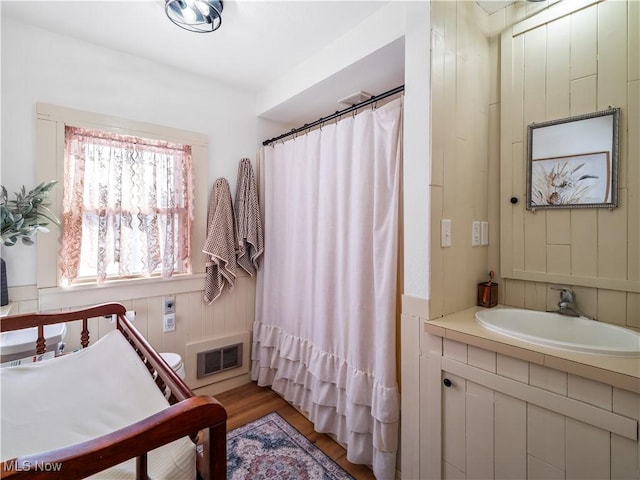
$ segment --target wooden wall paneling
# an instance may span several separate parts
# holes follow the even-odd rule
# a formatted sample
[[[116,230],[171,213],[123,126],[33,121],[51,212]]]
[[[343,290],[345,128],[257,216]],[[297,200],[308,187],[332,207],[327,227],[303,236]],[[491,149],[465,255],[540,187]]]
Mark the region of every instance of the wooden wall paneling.
[[[488,148],[488,177],[487,186],[488,192],[487,211],[487,219],[489,223],[489,242],[488,261],[489,269],[494,269],[499,275],[500,237],[499,233],[501,205],[501,185],[499,176],[496,173],[500,171],[500,108],[499,104],[490,104],[488,112],[489,137]],[[511,204],[507,201],[505,207]]]
[[[432,119],[444,119],[446,108],[451,108],[444,102],[445,90],[444,72],[445,60],[445,30],[444,26],[445,16],[445,2],[432,2],[431,18],[432,22],[431,51],[431,101]],[[433,121],[431,125],[431,185],[443,185],[444,151],[444,135],[447,125],[442,121]]]
[[[443,462],[442,471],[442,480],[465,480],[466,476],[464,472],[458,469],[446,462]]]
[[[430,277],[429,283],[430,287],[429,314],[430,319],[437,318],[444,315],[444,249],[440,248],[441,236],[441,224],[443,205],[443,188],[440,186],[430,186],[431,212],[431,223],[430,236],[432,248],[431,253],[429,273]]]
[[[610,434],[606,431],[567,417],[566,422],[566,479],[584,480],[610,478]]]
[[[249,283],[248,289],[246,291],[246,301],[247,309],[245,313],[246,317],[246,321],[245,322],[246,328],[249,332],[253,332],[253,327],[255,316],[255,310],[256,288],[256,280],[252,279]]]
[[[216,328],[216,311],[215,307],[216,303],[220,298],[219,299],[210,304],[203,303],[202,318],[202,334],[203,338],[215,337],[217,331],[220,331],[220,328]]]
[[[539,310],[543,311],[547,309],[547,291],[546,284],[539,282],[525,282],[525,298],[524,305],[526,309]]]
[[[525,302],[525,282],[521,280],[508,279],[504,281],[506,291],[505,292],[505,300],[506,304],[517,307],[524,308]]]
[[[640,478],[640,442],[635,441],[619,436],[615,434],[611,434],[611,480],[624,480]]]
[[[565,209],[559,209],[557,210],[550,210],[546,212],[546,243],[553,245],[562,245],[571,246],[571,232],[572,228],[571,219],[571,210]]]
[[[547,88],[546,84],[547,72],[547,27],[545,25],[524,33],[524,91],[524,127],[533,122],[539,123],[546,120],[546,103],[544,100],[547,95]]]
[[[592,75],[597,73],[597,7],[590,7],[571,14],[571,78],[576,79]]]
[[[190,338],[189,333],[191,309],[190,300],[191,292],[187,292],[183,293],[175,294],[176,308],[176,329],[175,334],[172,339],[174,343],[171,350],[166,351],[177,353],[184,357],[184,347]]]
[[[402,348],[400,352],[400,356],[402,367],[402,384],[401,409],[403,413],[400,426],[402,450],[400,469],[409,478],[419,478],[422,443],[420,432],[428,432],[429,437],[436,434],[423,426],[427,412],[421,412],[421,399],[427,398],[440,399],[439,392],[427,391],[434,380],[439,391],[439,368],[438,372],[438,378],[430,379],[428,373],[429,368],[426,355],[420,356],[420,342],[425,337],[425,344],[428,333],[422,334],[424,321],[418,317],[402,312],[400,330]],[[423,397],[422,389],[426,390]],[[425,395],[436,393],[429,397]],[[423,435],[426,441],[427,435]]]
[[[233,293],[227,289],[221,295],[214,303],[213,308],[214,313],[213,317],[214,331],[214,336],[220,336],[227,332],[228,325],[234,320],[228,317],[229,312],[233,306],[230,305],[232,297],[235,293]]]
[[[628,80],[630,81],[640,80],[640,49],[638,49],[638,45],[640,45],[640,2],[634,1],[627,1],[628,13],[628,52],[630,53],[628,59]]]
[[[495,478],[510,478],[514,479],[521,478],[527,478],[527,406],[526,402],[495,392],[495,412],[499,412],[493,417],[495,436],[495,450],[494,454],[495,462]]]
[[[464,2],[455,2],[456,8],[456,63],[455,67],[456,71],[455,84],[456,91],[455,116],[454,130],[457,138],[468,139],[473,128],[472,119],[470,118],[468,110],[473,101],[472,91],[474,90],[470,83],[471,73],[471,40],[469,37],[469,13]]]
[[[147,339],[157,350],[163,348],[163,311],[162,313],[163,305],[162,297],[148,297],[146,302],[147,322]]]
[[[571,275],[571,246],[567,245],[546,245],[546,269],[547,273],[567,275]]]
[[[144,337],[148,339],[148,324],[147,301],[144,297],[141,299],[136,299],[132,300],[132,308],[135,312],[136,316],[135,317],[134,324],[137,329]]]
[[[576,286],[572,286],[573,289],[576,295],[576,303],[581,312],[592,318],[597,318],[598,312],[598,300],[597,289],[588,287]],[[552,295],[554,301],[553,308],[557,310],[559,299],[559,292],[550,290],[548,294]]]
[[[612,410],[613,387],[609,385],[589,379],[575,375],[569,374],[567,381],[568,388],[567,392],[569,397],[582,401],[606,410]]]
[[[512,179],[513,162],[512,127],[512,106],[514,96],[511,89],[512,79],[512,73],[511,62],[513,41],[509,28],[500,37],[501,64],[500,73],[500,96],[501,100],[500,109],[500,144],[500,234],[500,274],[504,276],[511,274],[513,267],[513,235],[514,231],[512,215],[515,207],[511,206],[510,199],[514,193]],[[504,287],[499,295],[504,296]],[[510,59],[506,63],[504,59]]]
[[[524,33],[524,119],[525,125],[535,122],[546,121],[545,102],[540,100],[546,98],[546,69],[540,67],[547,64],[547,27],[545,25]],[[545,249],[546,241],[546,212],[542,210],[534,213],[524,212],[524,252],[525,258],[524,269],[528,271],[547,272],[547,262]],[[526,148],[525,150],[525,165],[526,163]]]
[[[106,334],[115,329],[115,321],[112,323],[110,318],[105,318],[103,317],[98,319],[98,338],[102,338]],[[95,336],[93,340],[96,340]]]
[[[535,456],[529,455],[527,461],[527,478],[539,480],[565,480],[565,473],[563,469],[556,467],[537,458]]]
[[[443,378],[448,378],[452,383],[451,387],[442,387],[442,420],[443,424],[442,439],[442,456],[443,462],[452,466],[461,472],[465,472],[466,454],[465,442],[466,432],[466,413],[465,400],[466,382],[464,379],[443,371]]]
[[[179,330],[184,327],[182,320],[183,316],[182,312],[177,311],[176,314],[175,326],[175,330],[168,332],[163,332],[163,325],[164,321],[163,318],[164,312],[161,308],[160,316],[158,317],[160,320],[161,344],[160,342],[161,347],[158,350],[162,352],[177,352],[177,339]]]
[[[567,117],[570,115],[570,98],[571,90],[570,69],[571,61],[570,36],[571,30],[570,17],[566,16],[550,23],[547,28],[546,77],[546,119],[549,120]],[[546,222],[547,244],[560,245],[569,245],[571,238],[571,224],[570,211],[566,210],[546,211]],[[549,252],[547,252],[548,258],[547,263],[549,267]]]
[[[203,295],[203,291],[196,291],[194,292],[190,292],[188,301],[189,303],[189,312],[188,323],[189,341],[191,342],[204,337],[203,332],[204,306]]]
[[[571,209],[571,275],[580,276],[596,277],[598,272],[598,237],[597,214],[591,209]]]
[[[466,462],[465,471],[467,478],[494,478],[494,391],[472,382],[467,382],[467,392],[465,404],[466,410]]]
[[[565,462],[565,417],[557,413],[529,404],[527,410],[527,437],[528,453],[533,456],[561,470],[564,470]],[[530,475],[529,478],[535,478]]]
[[[519,199],[518,203],[514,205],[509,204],[506,208],[507,212],[511,212],[512,243],[511,256],[511,265],[513,270],[525,270],[525,213],[526,191],[525,186],[526,182],[525,165],[525,145],[522,141],[512,144],[512,159],[511,163],[512,181],[512,194]],[[504,255],[509,255],[506,251]]]
[[[598,277],[618,279],[627,279],[628,258],[627,255],[628,248],[627,221],[629,209],[627,198],[627,189],[619,189],[619,207],[614,209],[597,209],[597,213],[598,243],[597,247],[598,265]]]
[[[239,322],[237,328],[244,326],[245,330],[250,332],[253,330],[253,326],[255,307],[255,294],[256,278],[245,277],[243,283],[243,289],[239,292],[236,307]],[[399,305],[397,309],[401,309]]]
[[[445,50],[443,70],[444,76],[444,111],[443,122],[447,127],[444,132],[443,140],[444,144],[444,155],[443,176],[445,167],[455,162],[455,141],[456,129],[450,127],[453,126],[456,118],[456,89],[457,81],[456,74],[457,52],[456,34],[457,28],[457,10],[456,6],[457,2],[445,2],[444,48]]]
[[[629,280],[640,280],[640,80],[634,80],[628,84],[627,124],[628,132],[626,136],[628,148],[627,177],[628,227],[628,270],[627,274]],[[640,2],[631,2],[639,6]],[[640,48],[636,48],[636,52],[640,52]]]
[[[571,51],[570,36],[571,30],[570,17],[566,16],[550,23],[547,28],[546,57],[546,107],[546,120],[568,117],[570,115]]]
[[[220,333],[224,334],[234,332],[239,330],[238,325],[241,325],[245,322],[238,321],[236,305],[236,300],[240,294],[239,292],[242,287],[240,286],[243,282],[238,277],[236,280],[236,285],[234,288],[234,292],[227,292],[226,298],[220,298],[221,301],[219,306],[223,316],[223,321],[221,324],[223,329]]]
[[[597,20],[598,28],[596,37],[598,44],[597,66],[598,70],[598,109],[606,109],[609,105],[618,106],[625,106],[627,101],[626,94],[628,56],[627,51],[627,2],[621,1],[608,1],[597,4]]]
[[[521,35],[512,38],[512,45],[511,50],[512,54],[511,77],[511,113],[509,117],[512,127],[512,143],[523,142],[526,140],[525,134],[526,128],[524,113],[525,111],[525,35]]]
[[[596,94],[597,90],[597,75],[592,75],[571,80],[570,88],[571,92],[570,116],[573,116],[585,114],[596,111],[597,107],[597,98]]]
[[[531,272],[548,272],[547,264],[546,243],[546,213],[544,210],[533,213],[529,211],[525,212],[524,219],[524,270]]]
[[[630,327],[639,328],[640,330],[640,294],[631,292],[627,292],[627,316],[626,325]]]
[[[442,445],[440,441],[442,434],[442,403],[443,397],[441,393],[442,385],[441,364],[440,357],[442,353],[442,339],[426,333],[422,336],[425,340],[420,359],[420,373],[421,379],[420,384],[419,399],[423,399],[420,404],[425,406],[424,399],[428,399],[429,407],[420,409],[420,432],[429,432],[420,436],[425,439],[420,441],[420,460],[419,471],[412,475],[411,471],[407,471],[405,478],[442,478]],[[415,423],[415,418],[408,421]],[[433,442],[432,439],[439,439]],[[402,472],[406,472],[403,467]]]
[[[597,317],[599,320],[620,325],[626,325],[626,310],[627,302],[626,298],[627,292],[599,289],[597,297],[598,299],[598,308]]]

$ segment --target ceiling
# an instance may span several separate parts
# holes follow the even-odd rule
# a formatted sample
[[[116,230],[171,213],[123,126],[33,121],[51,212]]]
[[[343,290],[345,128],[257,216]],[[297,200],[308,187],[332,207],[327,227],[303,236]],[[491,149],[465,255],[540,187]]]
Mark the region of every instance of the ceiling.
[[[164,14],[164,0],[109,1],[75,0],[59,1],[1,0],[2,16],[119,51],[150,59],[170,66],[210,78],[248,92],[257,93],[274,81],[378,10],[388,4],[390,0],[320,1],[280,0],[225,0],[221,28],[213,33],[193,33],[177,28]],[[351,69],[348,85],[338,79],[331,79],[332,104],[328,107],[331,112],[339,108],[335,101],[359,90],[381,93],[384,83],[372,81],[370,66],[376,62],[368,58],[360,74],[358,68]],[[295,108],[284,106],[271,116],[277,120],[297,121]],[[398,48],[386,53],[396,59],[392,67],[404,71],[403,52],[401,64],[397,59]],[[317,100],[320,95],[305,94]]]
[[[503,8],[515,2],[514,0],[509,1],[495,0],[478,0],[476,3],[483,8],[486,12],[490,14],[494,13]]]

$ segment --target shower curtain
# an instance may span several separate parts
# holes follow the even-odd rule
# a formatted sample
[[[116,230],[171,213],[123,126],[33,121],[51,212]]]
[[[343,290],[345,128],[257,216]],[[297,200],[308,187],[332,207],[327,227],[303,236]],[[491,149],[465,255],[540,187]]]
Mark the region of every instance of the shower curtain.
[[[260,158],[260,176],[265,232],[263,264],[258,276],[252,359],[252,378],[262,386],[269,386],[308,414],[318,432],[332,432],[347,448],[347,459],[352,462],[372,465],[377,480],[393,479],[395,475],[399,414],[399,397],[396,380],[395,311],[398,237],[398,211],[400,176],[402,98],[375,109],[368,108],[360,113],[291,140],[262,148]]]

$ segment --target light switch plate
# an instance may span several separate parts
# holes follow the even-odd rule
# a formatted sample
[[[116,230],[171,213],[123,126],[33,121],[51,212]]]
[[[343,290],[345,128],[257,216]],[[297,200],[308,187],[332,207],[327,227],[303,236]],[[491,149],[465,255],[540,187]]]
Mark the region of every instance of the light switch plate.
[[[163,299],[163,306],[164,308],[163,313],[166,314],[176,313],[176,308],[175,297],[173,296],[165,296]]]
[[[472,246],[480,246],[480,238],[481,234],[480,229],[480,222],[478,221],[473,221],[472,224],[472,240],[471,242]]]
[[[489,245],[489,224],[487,221],[483,221],[482,223],[481,221],[481,240],[480,244],[483,246]]]

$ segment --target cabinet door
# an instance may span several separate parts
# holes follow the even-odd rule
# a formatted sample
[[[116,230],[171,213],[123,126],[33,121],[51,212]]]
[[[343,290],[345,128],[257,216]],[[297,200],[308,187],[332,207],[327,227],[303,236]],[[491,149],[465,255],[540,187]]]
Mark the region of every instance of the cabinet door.
[[[494,478],[494,391],[475,383],[443,371],[442,404],[442,475],[444,479],[464,478],[475,479]]]

